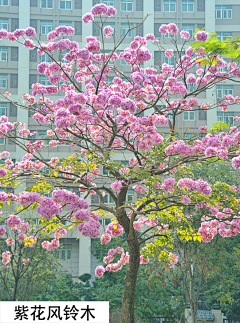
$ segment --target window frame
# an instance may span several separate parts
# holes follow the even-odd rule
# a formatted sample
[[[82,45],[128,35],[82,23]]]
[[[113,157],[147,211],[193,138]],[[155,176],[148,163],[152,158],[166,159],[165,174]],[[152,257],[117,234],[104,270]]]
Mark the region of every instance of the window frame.
[[[196,112],[194,110],[190,110],[188,111],[184,111],[183,114],[183,121],[195,121],[196,119]],[[190,116],[192,113],[194,117],[192,120],[190,117]],[[188,115],[188,116],[186,119],[185,116]]]
[[[4,138],[0,137],[0,145],[5,145],[6,143],[6,138]]]
[[[163,0],[163,12],[176,12],[176,0]],[[174,3],[175,10],[171,10],[171,1],[173,5]],[[168,10],[165,10],[165,6],[168,6]]]
[[[46,35],[50,32],[53,31],[53,22],[52,20],[45,20],[47,21],[43,20],[40,20],[40,34],[42,35]],[[42,32],[42,28],[44,27],[45,29],[45,33]],[[50,27],[52,27],[50,28],[52,29],[47,31],[47,28]],[[49,23],[51,22],[52,24],[42,24],[44,23],[48,23],[49,21]]]
[[[232,19],[232,6],[217,5],[216,7],[215,5],[215,19]],[[217,13],[220,13],[219,18]],[[228,15],[230,12],[230,17],[228,17]],[[228,7],[230,8],[225,8]],[[226,16],[225,14],[226,12]]]
[[[7,103],[5,102],[0,102],[0,111],[0,116],[6,116],[7,114]],[[2,111],[4,111],[4,113],[1,112]]]
[[[0,0],[0,6],[9,6],[9,0]],[[2,2],[5,2],[3,1],[7,1],[7,4],[2,4]]]
[[[54,4],[54,0],[41,0],[40,3],[40,8],[47,9],[53,9]],[[46,7],[43,7],[42,4],[43,1],[46,1]],[[48,5],[49,1],[52,1],[52,7],[49,7]]]
[[[102,3],[108,6],[112,6],[115,7],[115,0],[102,0]]]
[[[124,12],[133,12],[133,0],[121,0],[121,11]],[[129,5],[131,5],[131,10],[129,9],[130,7]],[[122,8],[125,6],[125,9]]]
[[[8,74],[7,74],[3,73],[5,74],[0,74],[0,88],[4,89],[8,88],[8,78]],[[1,81],[5,81],[4,80],[6,81],[6,86],[2,87],[1,85]],[[5,78],[6,77],[2,77],[6,75],[7,77]]]
[[[218,39],[221,41],[224,41],[226,39],[231,39],[232,37],[232,33],[233,32],[217,32]],[[231,35],[225,35],[227,34],[231,34]]]
[[[65,261],[67,260],[71,260],[72,258],[72,244],[62,244],[61,243],[60,248],[59,247],[57,251],[56,249],[56,254],[58,259],[61,260]],[[70,255],[68,258],[69,253]]]
[[[186,13],[190,12],[194,12],[194,8],[195,10],[194,6],[195,2],[194,4],[194,0],[182,0],[182,7],[181,5],[182,12],[188,12]],[[188,10],[183,10],[183,6],[185,6],[186,4],[186,9]],[[190,6],[192,6],[193,10],[189,10]]]
[[[231,85],[216,85],[216,97],[217,99],[221,99],[226,95],[233,95],[233,86]],[[221,96],[218,95],[219,91],[221,91]]]
[[[60,0],[59,3],[59,9],[62,10],[72,10],[72,0]],[[71,8],[67,8],[67,3],[70,3],[71,4]],[[64,8],[61,8],[61,3],[64,3]]]
[[[0,46],[0,60],[1,62],[5,62],[8,61],[8,56],[9,48],[6,46]],[[2,59],[2,52],[3,54],[6,53],[6,60]],[[4,50],[5,49],[7,50]]]
[[[9,30],[9,19],[7,18],[0,18],[0,30],[3,29],[7,30],[8,32]],[[6,21],[7,22],[2,22],[2,21]],[[6,25],[6,27],[3,26]]]
[[[131,31],[126,35],[126,31],[125,33],[121,32],[126,29],[127,29],[128,32],[129,26],[130,24],[130,28],[131,28],[135,27],[133,25],[133,23],[130,23],[128,26],[128,23],[121,23],[120,31],[120,35],[122,38],[125,34],[126,36],[126,38],[132,38],[133,36],[133,30],[129,30]],[[124,28],[123,26],[124,24]]]
[[[220,122],[218,121],[223,121],[225,123],[229,125],[234,125],[234,112],[229,112],[217,111],[217,121]],[[230,123],[229,121],[228,123],[228,119],[231,119]]]

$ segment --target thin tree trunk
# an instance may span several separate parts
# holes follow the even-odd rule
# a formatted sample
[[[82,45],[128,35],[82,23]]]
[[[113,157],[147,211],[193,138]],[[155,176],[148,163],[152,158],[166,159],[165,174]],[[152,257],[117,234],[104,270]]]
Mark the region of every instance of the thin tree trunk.
[[[130,258],[129,262],[126,276],[125,281],[122,302],[122,323],[133,323],[135,322],[134,317],[134,308],[135,294],[137,278],[139,266],[140,256],[139,246],[137,236],[135,232],[134,231],[133,236],[129,241],[128,239],[128,243],[130,254]]]

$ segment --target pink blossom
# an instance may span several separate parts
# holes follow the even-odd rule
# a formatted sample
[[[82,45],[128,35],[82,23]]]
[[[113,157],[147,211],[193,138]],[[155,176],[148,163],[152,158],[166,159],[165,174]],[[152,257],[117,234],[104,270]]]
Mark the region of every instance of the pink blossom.
[[[104,267],[102,266],[97,266],[95,270],[95,275],[98,277],[102,277],[105,271]]]
[[[107,233],[106,233],[102,235],[101,240],[101,244],[103,245],[104,244],[108,244],[111,240],[111,235]]]
[[[122,187],[122,181],[118,180],[120,181],[115,181],[115,182],[111,184],[111,187],[113,191],[119,193]]]
[[[204,31],[200,31],[196,33],[195,37],[197,41],[203,41],[203,42],[207,40],[208,36],[208,33]]]

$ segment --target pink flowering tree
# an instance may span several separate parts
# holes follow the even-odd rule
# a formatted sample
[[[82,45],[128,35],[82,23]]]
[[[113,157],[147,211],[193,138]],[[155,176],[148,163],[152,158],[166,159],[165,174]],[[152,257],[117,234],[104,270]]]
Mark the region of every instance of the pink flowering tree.
[[[113,237],[126,233],[126,245],[111,249],[103,260],[104,264],[96,268],[96,276],[101,277],[105,271],[117,271],[128,264],[122,303],[122,323],[134,323],[134,299],[139,265],[149,263],[149,257],[156,256],[172,268],[177,262],[177,257],[172,250],[174,234],[178,234],[181,239],[190,239],[209,242],[219,233],[223,236],[231,236],[240,232],[239,202],[227,183],[210,185],[207,181],[188,172],[186,164],[200,161],[209,162],[229,159],[235,169],[240,167],[240,133],[235,125],[225,131],[208,133],[205,124],[200,127],[200,133],[187,140],[183,139],[176,126],[176,118],[185,111],[219,109],[226,112],[230,105],[240,103],[240,98],[227,95],[214,104],[201,102],[200,94],[227,79],[239,81],[240,69],[234,61],[228,63],[215,52],[203,47],[208,38],[217,40],[214,35],[210,36],[204,31],[198,31],[195,36],[198,43],[196,50],[188,45],[191,40],[187,31],[178,31],[176,24],[161,25],[160,30],[162,35],[168,33],[171,37],[173,49],[164,50],[160,40],[150,33],[144,37],[136,36],[126,49],[120,51],[119,46],[124,44],[125,36],[117,41],[111,27],[106,25],[107,18],[116,14],[115,8],[98,3],[82,18],[84,23],[95,23],[100,27],[101,41],[92,36],[86,37],[86,46],[80,49],[77,42],[70,40],[75,31],[72,27],[60,26],[48,34],[48,43],[41,43],[32,27],[10,33],[0,30],[0,39],[7,38],[12,42],[18,42],[30,50],[37,48],[38,55],[48,54],[52,59],[51,63],[43,62],[38,65],[38,72],[48,77],[52,85],[46,86],[39,83],[32,84],[32,94],[25,93],[16,105],[32,112],[36,124],[47,128],[45,141],[36,138],[36,133],[20,122],[10,122],[6,116],[0,118],[0,136],[8,138],[26,152],[21,160],[13,162],[9,152],[0,153],[6,164],[0,169],[2,186],[16,185],[31,178],[36,183],[19,194],[0,193],[1,202],[17,204],[19,214],[34,209],[41,219],[38,231],[53,232],[56,238],[44,241],[42,247],[51,250],[59,246],[59,238],[74,226],[85,236],[96,238],[100,235],[99,217],[110,213],[112,219],[101,238],[101,244],[107,244]],[[185,214],[190,207],[203,210],[204,214],[199,232],[193,230]],[[170,65],[160,60],[157,68],[147,46],[150,41],[168,58],[172,57],[174,64]],[[69,147],[73,150],[66,159],[56,152],[56,147]],[[129,67],[130,74],[125,74],[118,68],[120,59],[124,60]],[[113,50],[107,53],[104,36],[113,39]],[[45,146],[56,155],[49,161],[44,159]],[[68,51],[59,62],[53,58],[53,52]],[[5,92],[0,96],[12,103],[10,93]],[[129,200],[129,190],[134,190],[137,199]],[[70,190],[79,187],[81,197]],[[112,201],[110,206],[104,198],[106,194]],[[169,130],[169,137],[164,139],[163,133]],[[225,201],[224,196],[229,193],[229,200]],[[120,154],[125,163],[118,161]],[[89,206],[90,196],[94,202]],[[44,196],[43,192],[48,192],[50,196]],[[71,223],[69,228],[63,221]],[[133,29],[129,26],[128,33]]]
[[[29,300],[34,293],[44,288],[44,282],[46,279],[55,278],[56,273],[58,270],[59,264],[53,254],[51,254],[42,248],[41,243],[44,238],[40,235],[36,238],[35,234],[32,234],[33,228],[28,221],[20,219],[20,216],[11,214],[7,220],[6,227],[0,225],[0,246],[2,258],[0,265],[0,279],[1,283],[0,296],[1,301],[12,300]]]

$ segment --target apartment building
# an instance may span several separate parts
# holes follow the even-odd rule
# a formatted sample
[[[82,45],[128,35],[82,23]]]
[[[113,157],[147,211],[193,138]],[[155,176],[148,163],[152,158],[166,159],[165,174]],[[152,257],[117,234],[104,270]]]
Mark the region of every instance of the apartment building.
[[[80,48],[85,46],[85,37],[89,35],[100,37],[99,29],[92,23],[86,25],[82,23],[82,15],[90,11],[93,5],[100,2],[116,7],[118,14],[108,19],[107,24],[112,26],[115,31],[115,38],[119,39],[128,29],[128,18],[131,26],[138,26],[147,14],[151,14],[143,25],[131,31],[120,46],[119,50],[125,49],[136,35],[142,36],[149,33],[161,38],[161,43],[167,48],[172,48],[171,39],[168,34],[163,37],[159,32],[160,24],[174,22],[180,27],[178,28],[188,30],[191,36],[196,28],[205,28],[207,32],[217,32],[221,40],[239,35],[240,25],[239,19],[240,13],[240,0],[234,0],[104,0],[100,1],[92,0],[0,0],[0,27],[12,31],[18,28],[24,28],[31,26],[35,28],[41,42],[47,42],[47,33],[59,25],[71,26],[75,28],[75,34],[71,39],[79,42]],[[11,99],[16,103],[23,93],[29,93],[32,83],[39,82],[48,86],[48,78],[37,73],[37,66],[41,61],[49,61],[48,55],[38,56],[36,50],[30,51],[17,43],[11,43],[4,39],[0,43],[0,92],[8,91],[12,94]],[[93,274],[96,260],[90,255],[91,240],[87,237],[82,237],[76,232],[69,232],[67,238],[63,242],[63,247],[60,252],[60,257],[65,265],[75,278],[84,273],[89,273]],[[210,125],[218,121],[222,120],[230,124],[234,123],[233,117],[239,114],[238,106],[231,106],[230,111],[224,112],[218,110],[202,111],[186,111],[177,118],[177,128],[184,138],[188,138],[192,132],[197,132],[200,125]],[[18,120],[29,125],[30,128],[38,131],[38,139],[45,137],[45,127],[37,127],[31,117],[31,113],[26,110],[21,110],[12,104],[0,99],[0,115],[7,115],[11,122]],[[202,102],[208,102],[213,103],[226,94],[240,95],[239,85],[227,80],[225,83],[202,93],[200,97]],[[0,150],[8,150],[14,159],[19,160],[23,153],[19,147],[13,145],[10,141],[0,138]],[[44,148],[44,158],[49,159],[57,154],[60,157],[68,157],[70,150],[69,145],[52,149]],[[171,58],[167,60],[154,44],[148,44],[154,59],[144,64],[144,67],[156,65],[159,59],[171,64]],[[130,73],[129,68],[123,60],[118,60],[117,67],[126,73]],[[105,50],[110,50],[114,47],[111,38],[105,38]],[[111,197],[106,194],[105,199],[106,203],[111,203]],[[129,192],[129,200],[133,199],[133,192]],[[166,130],[162,127],[161,131],[167,135]],[[121,154],[116,159],[122,160]],[[58,59],[56,52],[54,58]]]

